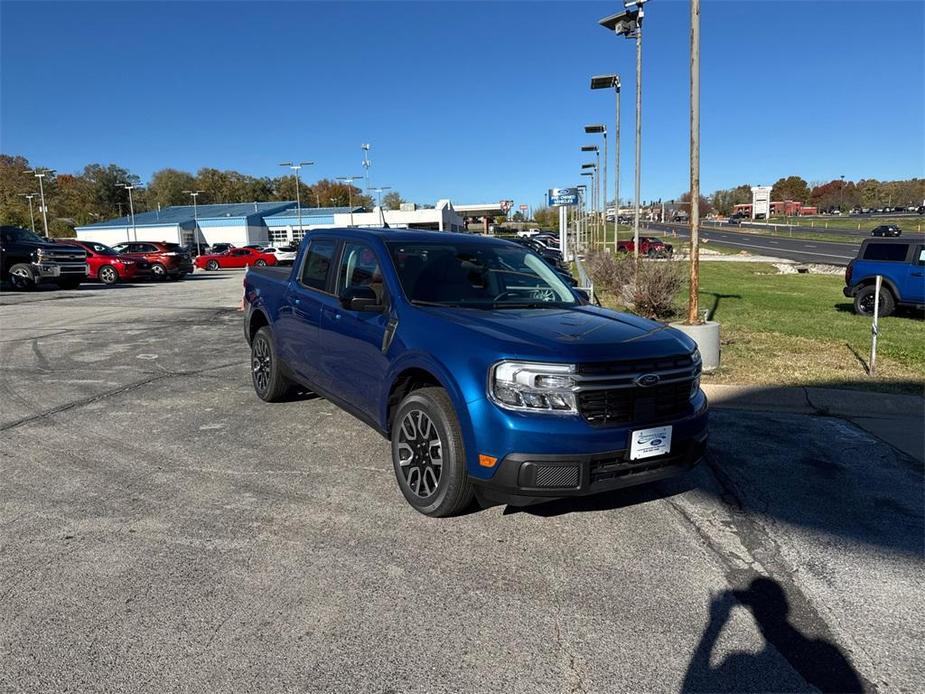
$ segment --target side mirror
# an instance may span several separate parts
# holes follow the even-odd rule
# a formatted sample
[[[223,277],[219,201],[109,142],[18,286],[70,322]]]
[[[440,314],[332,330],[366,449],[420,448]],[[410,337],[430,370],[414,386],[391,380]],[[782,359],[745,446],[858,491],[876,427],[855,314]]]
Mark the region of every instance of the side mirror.
[[[340,296],[340,301],[343,307],[348,310],[360,312],[383,312],[384,306],[380,301],[375,291],[370,286],[358,286],[346,289]]]

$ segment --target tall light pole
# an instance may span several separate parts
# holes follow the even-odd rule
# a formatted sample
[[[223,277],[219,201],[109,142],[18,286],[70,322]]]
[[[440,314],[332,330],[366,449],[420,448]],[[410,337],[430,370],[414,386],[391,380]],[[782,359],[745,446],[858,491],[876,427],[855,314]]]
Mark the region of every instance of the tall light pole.
[[[586,163],[581,165],[582,171],[589,171],[591,176],[591,186],[590,205],[591,213],[590,218],[592,239],[591,237],[592,246],[596,243],[599,232],[597,228],[598,223],[597,206],[598,179],[597,174],[597,165],[593,163]]]
[[[599,209],[600,203],[600,153],[597,146],[582,146],[582,151],[594,152],[597,164],[583,164],[582,168],[593,168],[595,177],[592,181],[594,185],[592,193],[593,226],[599,241],[601,234]]]
[[[297,213],[298,224],[300,236],[300,241],[303,234],[303,229],[301,213],[300,188],[300,169],[304,166],[314,165],[314,161],[303,161],[296,163],[289,161],[280,164],[280,166],[289,168],[294,171],[296,183]]]
[[[53,175],[56,170],[46,169],[40,169],[27,170],[24,172],[33,174],[39,181],[40,193],[40,197],[43,219],[44,237],[49,238],[47,215],[47,207],[44,196],[43,178],[49,175]]]
[[[369,160],[368,156],[371,146],[368,142],[361,145],[363,152],[363,160],[362,164],[364,168],[365,184],[365,188],[367,192],[370,190],[369,177],[369,170],[371,163]]]
[[[137,241],[137,230],[134,211],[132,191],[137,187],[123,182],[115,185],[115,187],[123,188],[128,191],[132,229],[132,240]]]
[[[353,227],[353,213],[352,196],[353,182],[363,177],[360,176],[348,176],[344,177],[338,177],[337,180],[345,182],[348,188],[348,202],[350,209],[350,226]]]
[[[608,157],[607,142],[607,130],[605,125],[601,124],[593,124],[584,126],[585,134],[601,134],[603,138],[603,169],[601,183],[601,193],[599,201],[601,208],[601,226],[603,233],[603,246],[606,250],[606,218],[607,176]]]
[[[636,128],[635,151],[635,183],[634,206],[634,258],[638,261],[639,247],[640,188],[642,87],[642,26],[644,15],[644,5],[647,0],[631,0],[624,2],[624,8],[634,8],[599,20],[599,24],[610,31],[636,41]]]
[[[387,190],[391,190],[391,186],[381,186],[370,190],[371,192],[375,192],[377,195],[378,205],[381,209],[382,202],[381,201],[381,196],[382,192]]]
[[[196,240],[197,255],[200,255],[200,245],[198,224],[197,203],[198,195],[205,191],[198,190],[194,191],[187,190],[183,192],[188,194],[192,197],[194,212],[194,232]]]
[[[691,110],[690,127],[690,172],[691,206],[690,216],[691,230],[690,273],[688,324],[699,324],[699,208],[700,186],[700,77],[699,73],[700,47],[700,0],[691,0],[690,106]]]
[[[614,218],[614,251],[617,252],[618,242],[618,233],[620,198],[620,106],[621,86],[620,77],[615,74],[591,77],[591,90],[614,88],[615,94],[615,165],[614,188],[615,211]]]
[[[593,197],[593,173],[588,171],[582,171],[580,175],[592,177],[590,181],[589,180],[590,195],[586,195],[584,199],[585,203],[585,211],[584,218],[585,234],[588,246],[593,248],[593,239],[591,236],[592,231],[589,224],[589,216],[588,211],[590,204],[589,198]]]
[[[21,194],[19,195],[28,199],[29,205],[31,225],[31,229],[34,235],[35,231],[35,223],[33,209],[33,200],[36,194],[32,193],[30,194]]]
[[[579,184],[577,188],[579,192],[578,219],[578,228],[579,246],[584,250],[586,246],[586,241],[584,237],[584,224],[583,226],[585,200],[587,188],[587,184]]]

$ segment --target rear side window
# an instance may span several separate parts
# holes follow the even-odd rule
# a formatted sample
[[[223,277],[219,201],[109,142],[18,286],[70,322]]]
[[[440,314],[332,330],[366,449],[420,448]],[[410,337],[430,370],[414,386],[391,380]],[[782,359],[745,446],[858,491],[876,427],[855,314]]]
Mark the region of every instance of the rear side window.
[[[336,241],[332,239],[323,239],[312,241],[307,249],[301,276],[301,282],[304,286],[322,291],[326,289],[328,277],[337,245]]]
[[[376,294],[381,294],[382,275],[376,253],[366,245],[355,242],[349,242],[345,244],[344,251],[342,255],[341,266],[336,294],[341,295],[344,290],[357,287],[378,285],[379,290]]]
[[[908,250],[908,245],[895,243],[869,243],[866,247],[863,258],[866,260],[897,261],[904,261]]]

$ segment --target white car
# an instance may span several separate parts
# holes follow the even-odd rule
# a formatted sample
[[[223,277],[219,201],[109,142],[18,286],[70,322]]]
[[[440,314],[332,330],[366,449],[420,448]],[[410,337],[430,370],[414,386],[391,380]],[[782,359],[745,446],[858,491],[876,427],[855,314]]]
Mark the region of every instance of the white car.
[[[279,263],[293,263],[297,254],[297,249],[293,248],[266,247],[261,250],[266,253],[272,253],[276,258]]]
[[[530,229],[518,231],[517,234],[518,237],[532,237],[542,232],[539,228],[530,228]]]

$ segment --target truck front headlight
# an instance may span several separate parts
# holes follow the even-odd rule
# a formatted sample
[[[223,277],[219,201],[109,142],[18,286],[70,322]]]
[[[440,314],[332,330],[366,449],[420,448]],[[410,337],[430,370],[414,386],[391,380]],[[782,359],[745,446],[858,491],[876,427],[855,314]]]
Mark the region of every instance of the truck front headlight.
[[[694,377],[691,382],[690,399],[694,399],[698,394],[700,389],[702,365],[702,358],[698,348],[695,349],[691,356],[692,358],[694,369]]]
[[[489,375],[488,395],[490,400],[504,409],[519,411],[558,414],[576,414],[577,409],[574,391],[575,383],[573,375],[576,371],[575,365],[509,361],[501,361],[492,366]]]

